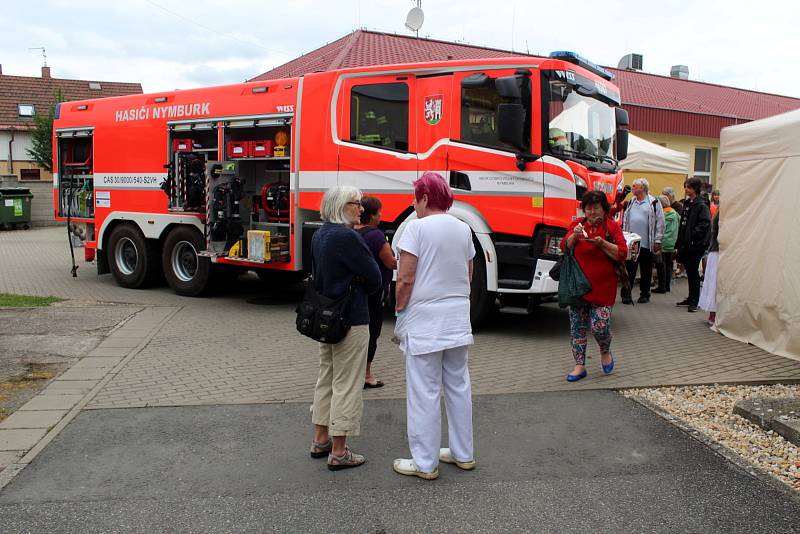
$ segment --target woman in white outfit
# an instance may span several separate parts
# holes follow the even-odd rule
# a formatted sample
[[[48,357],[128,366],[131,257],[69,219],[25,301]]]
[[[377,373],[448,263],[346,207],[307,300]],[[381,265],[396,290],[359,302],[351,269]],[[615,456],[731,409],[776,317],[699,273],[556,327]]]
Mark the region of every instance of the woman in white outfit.
[[[418,218],[408,223],[397,245],[400,255],[396,293],[396,309],[397,321],[395,331],[406,360],[407,402],[407,434],[412,458],[394,460],[394,470],[398,473],[430,480],[438,478],[438,462],[454,463],[463,469],[474,469],[471,389],[468,365],[468,346],[473,343],[470,320],[470,284],[475,251],[469,226],[447,213],[453,202],[452,191],[441,175],[429,171],[414,183],[415,192],[414,207]],[[441,418],[440,397],[443,386],[447,413],[449,448],[441,448]]]

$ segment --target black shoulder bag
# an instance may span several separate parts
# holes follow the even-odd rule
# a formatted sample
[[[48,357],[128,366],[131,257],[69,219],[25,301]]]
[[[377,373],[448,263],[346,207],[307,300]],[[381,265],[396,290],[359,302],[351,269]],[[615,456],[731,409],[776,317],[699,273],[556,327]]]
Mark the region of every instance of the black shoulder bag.
[[[352,281],[348,286],[345,294],[337,299],[333,299],[319,293],[314,286],[314,262],[312,253],[312,276],[309,281],[304,297],[296,309],[296,329],[302,334],[321,343],[336,344],[345,338],[351,327],[346,314],[349,309],[352,293]]]

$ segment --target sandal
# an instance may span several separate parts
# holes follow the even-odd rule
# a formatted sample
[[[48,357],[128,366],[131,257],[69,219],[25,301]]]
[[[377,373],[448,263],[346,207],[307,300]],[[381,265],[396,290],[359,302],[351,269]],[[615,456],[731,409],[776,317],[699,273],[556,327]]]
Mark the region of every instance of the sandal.
[[[371,383],[366,381],[365,381],[364,385],[364,389],[366,389],[379,388],[384,386],[384,382],[380,380],[374,380],[376,381]]]
[[[366,460],[363,455],[353,453],[347,446],[344,455],[340,456],[336,456],[331,452],[328,457],[328,469],[333,471],[351,468],[360,466],[364,464]]]
[[[310,456],[313,458],[322,458],[326,456],[331,452],[332,448],[332,441],[330,438],[324,443],[318,443],[312,440],[312,444],[310,452]]]

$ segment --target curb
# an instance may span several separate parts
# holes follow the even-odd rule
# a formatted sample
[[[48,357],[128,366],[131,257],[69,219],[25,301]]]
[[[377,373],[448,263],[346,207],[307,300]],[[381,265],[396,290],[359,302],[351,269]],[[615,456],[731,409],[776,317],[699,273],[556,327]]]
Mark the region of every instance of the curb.
[[[71,380],[62,378],[86,358],[101,357],[110,357],[102,351],[125,352],[119,362],[107,369],[103,375],[92,381],[96,382],[92,387],[56,424],[49,428],[43,437],[24,453],[20,459],[0,470],[0,491],[8,485],[84,408],[137,354],[143,350],[170,319],[181,310],[182,306],[149,306],[141,310],[118,325],[102,343],[59,377],[52,381],[45,390],[31,399],[29,403],[47,396],[44,392],[52,385],[57,382],[68,384]],[[138,340],[134,347],[127,349],[116,347],[119,339]],[[124,331],[125,327],[147,332],[138,335]],[[13,413],[25,413],[21,409]]]
[[[621,396],[636,403],[649,410],[676,427],[691,438],[703,444],[716,454],[750,475],[768,485],[771,489],[783,493],[800,505],[800,493],[796,492],[769,472],[757,465],[752,463],[728,447],[712,439],[699,430],[691,426],[676,416],[670,413],[654,403],[646,399],[631,397],[626,397],[619,392],[616,392]]]

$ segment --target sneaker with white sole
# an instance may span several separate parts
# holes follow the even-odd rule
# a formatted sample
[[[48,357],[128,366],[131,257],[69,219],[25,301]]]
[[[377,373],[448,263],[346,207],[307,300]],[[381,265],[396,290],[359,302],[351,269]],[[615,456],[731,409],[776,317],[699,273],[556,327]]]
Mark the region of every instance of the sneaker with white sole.
[[[431,472],[425,472],[419,469],[413,459],[395,459],[393,463],[393,470],[399,474],[410,476],[415,476],[427,480],[433,480],[439,477],[439,473],[438,468]]]
[[[441,448],[439,453],[439,457],[440,461],[445,463],[457,465],[460,468],[466,470],[473,470],[476,466],[476,460],[462,461],[458,460],[453,457],[450,448]]]

